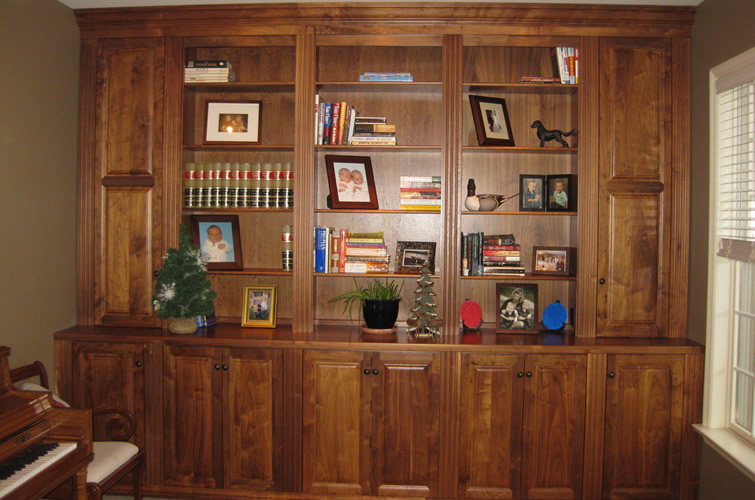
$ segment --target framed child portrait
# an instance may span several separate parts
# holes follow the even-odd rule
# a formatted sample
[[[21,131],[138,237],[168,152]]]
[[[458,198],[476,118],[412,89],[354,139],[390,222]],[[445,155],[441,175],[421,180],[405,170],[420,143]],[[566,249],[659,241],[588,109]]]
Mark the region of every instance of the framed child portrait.
[[[538,285],[530,283],[496,283],[496,300],[498,316],[496,322],[496,333],[538,333]]]
[[[243,304],[243,310],[241,326],[245,327],[276,328],[277,304],[277,285],[256,285],[254,286],[245,286]]]
[[[561,175],[547,175],[547,211],[576,211],[576,201],[573,195],[573,176],[568,174]]]
[[[520,174],[519,187],[519,211],[545,211],[546,206],[545,201],[545,175]]]
[[[509,146],[513,147],[515,145],[508,114],[506,104],[504,99],[499,98],[470,95],[469,98],[478,142],[480,146]]]
[[[532,252],[532,260],[533,258],[532,270],[532,274],[569,276],[574,266],[574,249],[567,247],[534,246]]]
[[[370,157],[331,155],[325,155],[326,165],[332,208],[337,209],[371,209],[375,210],[379,209],[377,194]]]
[[[206,216],[191,215],[191,227],[193,243],[199,246],[202,256],[207,262],[207,269],[211,270],[224,269],[243,269],[243,262],[238,215],[211,215]]]
[[[206,114],[204,144],[260,144],[260,137],[261,101],[206,101]]]
[[[398,241],[397,244],[395,273],[400,274],[420,274],[424,265],[427,264],[431,273],[435,274],[435,258],[436,242],[420,242]]]

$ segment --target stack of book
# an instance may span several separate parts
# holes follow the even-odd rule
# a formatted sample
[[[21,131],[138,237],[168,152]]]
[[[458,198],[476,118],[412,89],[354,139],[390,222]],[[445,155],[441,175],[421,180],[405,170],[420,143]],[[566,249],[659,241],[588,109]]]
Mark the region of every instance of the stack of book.
[[[400,176],[400,210],[417,210],[424,211],[426,210],[439,211],[441,207],[441,176]]]
[[[354,106],[344,101],[340,102],[321,102],[319,94],[315,96],[315,145],[396,145],[396,125],[387,123],[386,117],[379,117],[359,116]]]
[[[394,124],[388,124],[386,117],[365,117],[355,116],[353,127],[352,131],[349,136],[349,144],[356,145],[396,145],[396,129]]]
[[[345,228],[337,232],[335,228],[316,226],[314,230],[314,272],[319,273],[358,273],[362,274],[377,273],[388,273],[390,258],[383,236],[383,232],[365,233],[351,233]]]
[[[483,276],[487,275],[510,276],[525,276],[525,269],[521,262],[521,246],[515,242],[513,235],[486,235],[481,232],[476,233],[462,233],[461,261],[461,272],[463,276]]]
[[[413,82],[413,77],[411,73],[397,72],[366,72],[360,76],[360,81],[384,81],[407,82]]]
[[[551,55],[553,70],[553,76],[559,78],[561,84],[575,84],[579,83],[579,49],[575,47],[555,47],[551,49]]]
[[[185,64],[185,72],[184,79],[185,83],[210,82],[231,82],[235,81],[235,74],[232,69],[230,62],[225,60],[187,60]]]

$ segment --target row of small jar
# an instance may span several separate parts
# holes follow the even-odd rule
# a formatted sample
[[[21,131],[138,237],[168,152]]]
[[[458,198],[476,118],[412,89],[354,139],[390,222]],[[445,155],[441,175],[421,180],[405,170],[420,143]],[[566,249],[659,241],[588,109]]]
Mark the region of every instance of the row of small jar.
[[[189,162],[184,164],[184,206],[188,208],[293,208],[293,174],[291,162],[237,163],[224,162],[206,163]]]

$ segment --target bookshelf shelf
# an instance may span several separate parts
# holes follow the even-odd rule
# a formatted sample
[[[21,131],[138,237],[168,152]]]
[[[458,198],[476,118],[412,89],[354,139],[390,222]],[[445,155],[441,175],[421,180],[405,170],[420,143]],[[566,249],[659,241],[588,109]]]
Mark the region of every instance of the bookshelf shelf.
[[[441,151],[441,145],[377,145],[373,146],[365,145],[316,145],[315,149],[332,150],[356,150],[365,151],[372,150],[395,151],[413,151],[434,150]]]
[[[237,81],[233,82],[184,82],[185,89],[198,92],[211,93],[246,92],[264,91],[267,92],[274,91],[293,92],[295,89],[295,82],[242,82]]]
[[[314,209],[314,213],[328,213],[337,214],[352,213],[375,214],[400,214],[404,215],[421,214],[423,215],[432,214],[440,215],[441,211],[435,210],[393,210],[385,209],[387,210],[351,209],[330,209],[327,208],[323,209]]]
[[[481,280],[514,281],[576,281],[576,276],[555,276],[526,273],[524,276],[497,275],[473,276],[460,276],[460,279],[465,280]]]
[[[248,208],[216,207],[205,208],[193,207],[185,207],[182,212],[187,215],[212,214],[222,214],[226,213],[231,214],[242,212],[258,212],[262,213],[285,212],[293,212],[293,208]]]
[[[245,145],[241,144],[237,145],[233,144],[223,145],[210,145],[188,144],[184,144],[183,148],[188,151],[206,152],[219,151],[273,151],[277,150],[284,151],[294,151],[294,146],[289,144],[263,144]]]
[[[280,269],[262,268],[243,268],[245,269],[233,270],[208,270],[208,275],[245,275],[274,276],[292,276],[292,271],[288,271]]]
[[[317,278],[331,277],[334,278],[349,278],[353,277],[362,278],[409,278],[414,279],[418,278],[421,274],[392,273],[394,272],[384,273],[313,273],[313,276]],[[431,275],[431,279],[438,279],[440,275]]]
[[[580,85],[566,84],[544,84],[522,83],[467,82],[462,84],[466,91],[472,92],[490,90],[504,90],[508,93],[525,94],[576,94]]]
[[[557,216],[577,216],[577,212],[565,211],[540,212],[538,211],[462,211],[460,215],[467,216],[486,216],[490,215],[497,216],[536,216],[540,217]]]
[[[577,147],[557,147],[521,146],[481,146],[469,145],[461,147],[464,152],[495,152],[500,153],[504,152],[519,153],[555,154],[571,154],[579,152]]]

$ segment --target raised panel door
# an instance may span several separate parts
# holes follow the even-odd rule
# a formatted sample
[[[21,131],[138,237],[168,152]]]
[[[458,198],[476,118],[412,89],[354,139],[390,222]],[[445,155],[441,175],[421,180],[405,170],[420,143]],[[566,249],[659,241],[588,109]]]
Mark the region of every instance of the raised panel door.
[[[371,384],[370,355],[359,352],[305,351],[302,356],[303,455],[303,488],[305,492],[326,495],[367,495],[370,491],[370,410]]]
[[[223,449],[224,487],[233,489],[280,490],[283,463],[282,442],[282,399],[283,395],[282,380],[282,352],[278,350],[256,349],[231,349],[227,361],[222,367],[226,372],[224,376],[224,445]]]
[[[372,354],[372,369],[370,377],[373,387],[370,409],[373,420],[370,441],[373,455],[372,462],[372,494],[383,496],[412,496],[431,497],[437,495],[439,486],[440,406],[440,355],[436,353],[409,353],[381,352]]]
[[[607,372],[603,489],[603,498],[673,499],[678,497],[681,462],[681,438],[682,432],[684,355],[610,355],[607,361]]]
[[[164,422],[163,439],[164,481],[165,485],[213,488],[222,487],[222,399],[220,395],[222,390],[222,350],[214,348],[166,346],[164,354],[163,401]]]
[[[597,324],[597,336],[666,336],[670,239],[672,135],[671,45],[669,40],[661,38],[605,38],[600,40],[599,185],[599,206]]]

